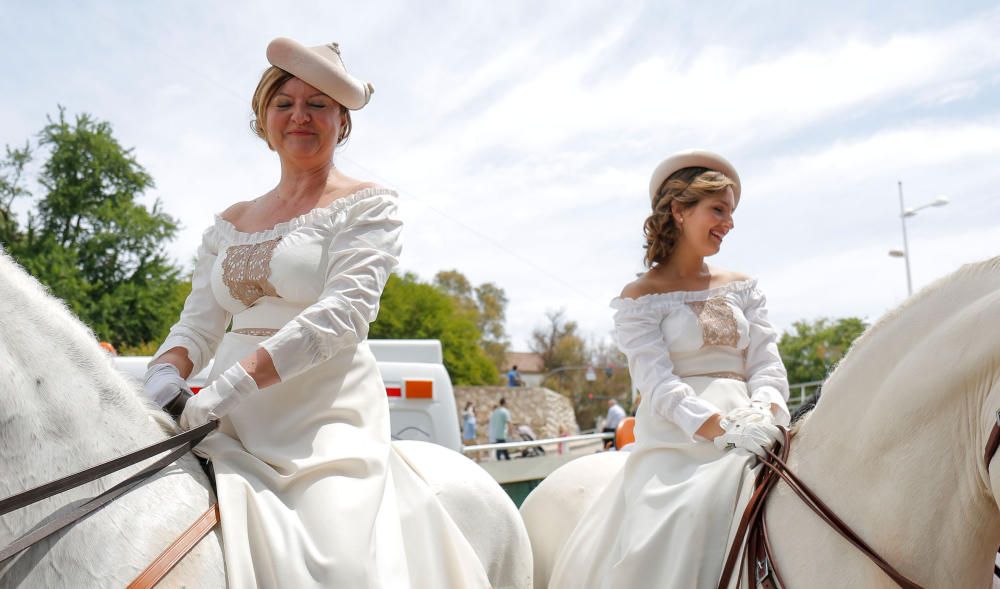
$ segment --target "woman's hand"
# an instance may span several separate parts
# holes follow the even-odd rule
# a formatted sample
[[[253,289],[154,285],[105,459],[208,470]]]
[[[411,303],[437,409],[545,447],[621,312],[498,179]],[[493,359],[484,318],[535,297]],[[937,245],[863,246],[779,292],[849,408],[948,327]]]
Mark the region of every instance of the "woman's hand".
[[[150,365],[144,376],[143,389],[144,396],[162,408],[166,407],[183,393],[191,395],[192,391],[176,366],[170,363],[157,363]]]
[[[237,363],[221,374],[210,386],[203,388],[200,392],[187,402],[179,421],[180,426],[184,429],[188,430],[206,423],[210,418],[221,418],[233,410],[246,398],[258,392],[258,385],[246,370],[241,363]]]
[[[781,432],[773,423],[773,414],[768,406],[759,402],[753,402],[750,407],[743,407],[732,410],[723,418],[719,421],[719,425],[725,432],[714,439],[715,446],[722,450],[727,450],[735,448],[742,448],[762,457],[767,456],[767,450],[773,447],[781,438]]]

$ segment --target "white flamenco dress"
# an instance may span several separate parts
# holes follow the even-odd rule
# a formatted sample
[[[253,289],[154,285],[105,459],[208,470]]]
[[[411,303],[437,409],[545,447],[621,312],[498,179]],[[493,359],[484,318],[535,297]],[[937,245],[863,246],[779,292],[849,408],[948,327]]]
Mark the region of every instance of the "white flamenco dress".
[[[777,349],[777,334],[767,320],[764,297],[752,279],[704,291],[655,294],[633,299],[613,299],[617,342],[629,361],[630,371],[643,395],[636,417],[635,444],[622,469],[587,512],[569,538],[555,563],[550,589],[716,588],[735,526],[757,471],[754,457],[743,449],[724,453],[707,440],[696,439],[696,431],[710,415],[749,405],[752,399],[781,407],[775,423],[788,424],[788,379]]]
[[[401,224],[396,215],[396,194],[388,189],[368,188],[261,233],[242,233],[220,217],[205,233],[193,277],[192,291],[180,318],[156,355],[176,346],[186,347],[197,373],[214,354],[215,361],[210,380],[260,346],[269,352],[282,382],[259,391],[222,419],[220,430],[206,438],[197,451],[211,459],[216,475],[229,587],[448,588],[488,587],[487,577],[474,551],[429,488],[390,441],[389,413],[384,385],[366,340],[369,324],[376,318],[381,292],[399,254]]]

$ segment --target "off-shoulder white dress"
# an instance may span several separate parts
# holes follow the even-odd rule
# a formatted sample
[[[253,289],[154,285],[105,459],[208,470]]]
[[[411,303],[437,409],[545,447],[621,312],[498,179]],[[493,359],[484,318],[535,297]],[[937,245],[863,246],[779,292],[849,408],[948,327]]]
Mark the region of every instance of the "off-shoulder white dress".
[[[474,551],[427,486],[390,442],[389,414],[384,386],[366,339],[370,322],[376,318],[381,292],[399,254],[401,223],[397,217],[396,193],[383,188],[367,188],[266,231],[244,234],[221,218],[205,232],[193,276],[192,290],[181,316],[156,355],[176,346],[186,347],[196,373],[214,356],[215,361],[210,380],[260,346],[269,352],[282,381],[246,400],[222,420],[220,430],[207,438],[198,449],[214,462],[229,587],[445,588],[488,587],[488,581]]]
[[[777,334],[768,321],[764,297],[752,279],[705,291],[653,294],[634,299],[613,299],[617,343],[628,359],[630,371],[642,394],[635,425],[636,443],[623,468],[577,526],[557,560],[550,588],[716,588],[733,528],[756,470],[753,457],[744,450],[721,453],[710,441],[696,439],[696,431],[710,415],[749,405],[752,399],[779,405],[778,423],[788,424],[788,382],[777,348]]]

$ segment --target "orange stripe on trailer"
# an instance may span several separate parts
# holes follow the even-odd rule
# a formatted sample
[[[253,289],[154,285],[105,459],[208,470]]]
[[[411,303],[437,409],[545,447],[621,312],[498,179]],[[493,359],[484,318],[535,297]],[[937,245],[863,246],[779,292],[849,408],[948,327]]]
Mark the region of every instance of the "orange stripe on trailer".
[[[405,380],[405,387],[406,397],[412,399],[433,399],[433,380]]]

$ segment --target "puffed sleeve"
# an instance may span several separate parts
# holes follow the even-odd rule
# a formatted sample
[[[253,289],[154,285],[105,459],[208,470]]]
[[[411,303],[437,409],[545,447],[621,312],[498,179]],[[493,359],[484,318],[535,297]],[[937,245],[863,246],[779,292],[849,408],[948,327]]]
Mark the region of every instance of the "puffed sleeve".
[[[196,374],[202,370],[213,356],[220,343],[231,318],[230,314],[219,305],[211,290],[211,272],[219,251],[220,239],[215,225],[204,232],[201,245],[198,250],[192,280],[191,292],[186,300],[178,322],[172,327],[167,337],[155,354],[154,358],[175,347],[185,348],[194,367],[191,375]]]
[[[774,419],[778,425],[789,425],[790,419],[787,403],[789,388],[786,370],[779,354],[777,343],[779,338],[777,332],[768,320],[765,295],[755,286],[748,291],[743,311],[749,323],[749,343],[746,360],[746,370],[748,377],[748,387],[751,394],[751,399],[778,406],[779,410]]]
[[[661,328],[661,322],[665,317],[663,308],[627,299],[617,299],[613,305],[618,304],[618,310],[615,314],[615,335],[619,348],[627,357],[631,376],[644,396],[643,403],[650,403],[655,414],[678,425],[693,440],[695,433],[710,416],[721,412],[715,405],[695,395],[693,389],[674,374],[672,361]]]
[[[388,194],[380,194],[363,199],[339,212],[332,220],[330,228],[332,235],[328,248],[328,266],[322,293],[318,301],[304,310],[260,345],[269,353],[281,380],[285,381],[330,358],[341,349],[366,340],[371,322],[377,317],[381,294],[390,273],[397,264],[401,246],[400,238],[402,222],[398,219],[396,197]]]

